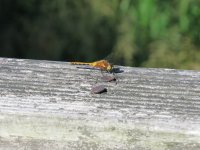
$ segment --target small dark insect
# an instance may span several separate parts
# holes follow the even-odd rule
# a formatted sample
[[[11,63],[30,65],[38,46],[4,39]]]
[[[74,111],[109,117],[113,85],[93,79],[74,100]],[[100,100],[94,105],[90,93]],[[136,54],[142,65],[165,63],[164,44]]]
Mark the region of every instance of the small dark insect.
[[[98,85],[93,87],[92,86],[91,92],[94,94],[100,94],[106,92],[107,92],[107,88],[103,85]]]
[[[102,80],[108,82],[116,81],[116,78],[113,76],[104,76],[103,75]]]

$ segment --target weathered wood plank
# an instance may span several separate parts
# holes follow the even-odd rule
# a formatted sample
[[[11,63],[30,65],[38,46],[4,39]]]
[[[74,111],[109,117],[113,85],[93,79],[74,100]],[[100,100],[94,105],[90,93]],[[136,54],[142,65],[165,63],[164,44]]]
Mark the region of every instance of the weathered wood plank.
[[[125,67],[119,66],[124,72],[117,74],[118,83],[106,83],[99,80],[97,84],[105,84],[108,88],[108,92],[100,95],[91,93],[91,88],[95,83],[97,77],[100,78],[101,74],[98,70],[78,69],[74,66],[64,62],[62,62],[0,58],[0,147],[4,149],[14,149],[19,148],[38,149],[42,148],[47,149],[61,149],[65,148],[72,149],[76,149],[80,148],[85,149],[91,148],[96,149],[162,149],[200,149],[200,72],[196,71],[167,69],[154,69]]]

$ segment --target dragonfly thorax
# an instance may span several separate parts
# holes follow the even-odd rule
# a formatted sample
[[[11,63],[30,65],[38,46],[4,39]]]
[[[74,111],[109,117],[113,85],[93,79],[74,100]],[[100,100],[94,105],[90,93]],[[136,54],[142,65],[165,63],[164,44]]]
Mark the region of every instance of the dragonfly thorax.
[[[93,62],[93,67],[96,67],[102,69],[100,70],[104,70],[110,72],[113,68],[113,66],[106,60],[101,60],[99,61]]]

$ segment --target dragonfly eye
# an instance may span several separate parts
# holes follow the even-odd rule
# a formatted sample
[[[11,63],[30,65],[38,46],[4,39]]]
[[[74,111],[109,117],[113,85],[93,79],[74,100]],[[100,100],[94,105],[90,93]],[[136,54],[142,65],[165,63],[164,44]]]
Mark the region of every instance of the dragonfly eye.
[[[108,71],[112,71],[113,67],[113,65],[109,65],[107,68]]]

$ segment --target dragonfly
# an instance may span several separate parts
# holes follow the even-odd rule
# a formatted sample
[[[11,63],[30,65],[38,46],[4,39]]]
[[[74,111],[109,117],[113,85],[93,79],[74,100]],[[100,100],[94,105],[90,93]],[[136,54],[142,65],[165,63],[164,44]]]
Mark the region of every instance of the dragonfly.
[[[92,67],[100,69],[102,71],[110,72],[110,74],[113,70],[113,65],[106,60],[98,60],[100,61],[90,62],[71,62],[71,64],[76,65],[88,65]]]
[[[105,81],[111,82],[112,81],[116,81],[116,80],[114,73],[114,68],[112,64],[110,63],[109,62],[109,61],[103,59],[103,60],[96,61],[92,62],[71,62],[72,65],[87,65],[101,70],[101,74],[104,76],[101,78]],[[105,71],[109,73],[112,73],[114,76],[115,77],[105,76],[103,74],[103,71]]]

